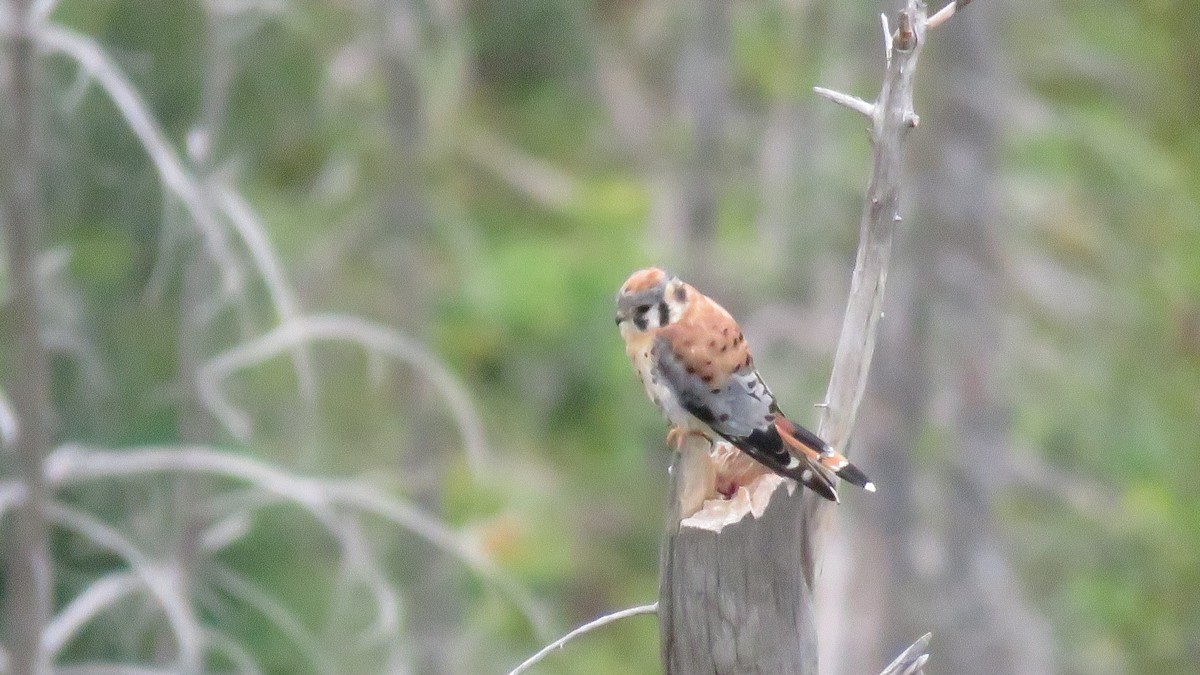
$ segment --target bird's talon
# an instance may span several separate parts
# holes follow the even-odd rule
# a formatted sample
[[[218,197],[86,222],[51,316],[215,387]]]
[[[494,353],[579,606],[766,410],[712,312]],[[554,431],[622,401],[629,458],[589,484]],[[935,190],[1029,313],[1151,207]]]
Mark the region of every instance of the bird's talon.
[[[709,440],[707,435],[700,431],[692,430],[685,430],[675,427],[669,430],[666,440],[668,444],[676,450],[681,450],[688,437],[693,436],[697,436],[705,440]]]

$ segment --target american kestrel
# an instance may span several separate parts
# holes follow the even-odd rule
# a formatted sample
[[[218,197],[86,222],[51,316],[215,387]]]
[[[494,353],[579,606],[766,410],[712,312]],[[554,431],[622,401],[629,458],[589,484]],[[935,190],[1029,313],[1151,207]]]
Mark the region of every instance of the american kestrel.
[[[637,271],[622,285],[617,298],[616,321],[630,357],[648,395],[673,425],[669,439],[698,432],[711,440],[722,438],[774,472],[795,479],[830,501],[839,501],[833,480],[826,471],[869,491],[876,490],[865,474],[816,435],[785,417],[756,368],[739,325],[723,307],[691,286],[655,267]]]

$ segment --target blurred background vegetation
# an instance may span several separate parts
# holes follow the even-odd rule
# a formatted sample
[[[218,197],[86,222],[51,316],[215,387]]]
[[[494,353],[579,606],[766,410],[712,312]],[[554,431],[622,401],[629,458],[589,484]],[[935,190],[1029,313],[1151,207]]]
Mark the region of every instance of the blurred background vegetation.
[[[633,268],[658,263],[687,277],[739,315],[774,391],[802,421],[822,395],[845,300],[870,154],[861,119],[810,94],[814,84],[872,97],[882,70],[878,17],[892,2],[822,0],[67,0],[41,2],[35,100],[6,96],[3,106],[36,109],[38,166],[16,168],[40,175],[42,337],[51,354],[53,446],[134,452],[190,446],[353,491],[332,510],[213,472],[146,471],[63,484],[52,500],[98,528],[64,517],[50,530],[55,614],[130,568],[168,570],[198,627],[206,671],[503,673],[560,631],[599,614],[654,600],[666,483],[665,427],[633,378],[611,319],[614,290]],[[979,0],[932,36],[918,78],[918,127],[877,367],[853,452],[881,493],[847,499],[828,533],[818,609],[824,672],[873,673],[922,632],[933,630],[931,673],[1184,673],[1200,664],[1200,85],[1200,5],[1190,0],[1100,0],[1013,4]],[[170,671],[184,663],[159,603],[132,584],[71,630],[56,656],[58,665],[135,663]],[[658,672],[657,626],[648,616],[620,622],[573,644],[540,667],[554,673]],[[331,313],[355,337],[290,344],[224,371],[213,364],[263,335],[302,335],[306,316]],[[0,383],[19,373],[10,302],[0,308]],[[139,555],[102,545],[105,526]],[[4,452],[5,486],[13,486],[16,460]],[[0,527],[12,555],[11,510]],[[366,494],[394,509],[360,508]]]

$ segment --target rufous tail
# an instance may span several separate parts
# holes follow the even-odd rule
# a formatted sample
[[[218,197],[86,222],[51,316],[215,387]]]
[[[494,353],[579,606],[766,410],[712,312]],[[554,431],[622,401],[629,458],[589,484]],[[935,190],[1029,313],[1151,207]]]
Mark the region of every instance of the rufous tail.
[[[816,464],[832,472],[840,478],[869,492],[875,492],[876,487],[862,471],[812,432],[780,415],[775,422],[776,428],[784,442],[795,454],[811,463]]]

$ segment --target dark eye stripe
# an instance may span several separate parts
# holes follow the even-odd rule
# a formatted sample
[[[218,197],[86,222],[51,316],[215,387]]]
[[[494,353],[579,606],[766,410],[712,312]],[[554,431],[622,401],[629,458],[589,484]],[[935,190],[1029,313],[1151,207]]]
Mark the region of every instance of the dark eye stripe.
[[[659,326],[666,326],[669,321],[669,307],[665,302],[661,302],[658,304]]]

